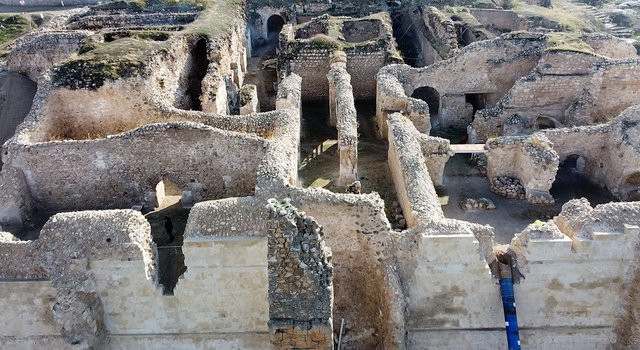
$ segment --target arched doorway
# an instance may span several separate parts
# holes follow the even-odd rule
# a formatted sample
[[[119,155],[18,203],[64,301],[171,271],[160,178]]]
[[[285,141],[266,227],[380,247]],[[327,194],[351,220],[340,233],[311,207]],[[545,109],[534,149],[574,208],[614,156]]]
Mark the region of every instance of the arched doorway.
[[[428,86],[423,86],[425,87],[420,87],[414,90],[411,97],[423,100],[428,104],[429,110],[431,117],[437,116],[439,114],[440,102],[440,95],[436,89]]]
[[[541,130],[555,128],[561,127],[561,125],[558,121],[553,118],[549,117],[541,116],[537,118],[536,118],[533,124],[533,129],[536,130]]]
[[[586,159],[582,156],[575,154],[573,154],[568,156],[560,163],[560,167],[562,167],[570,171],[581,173],[586,173]]]
[[[267,35],[268,41],[272,42],[273,41],[277,42],[279,34],[281,31],[285,23],[285,21],[283,17],[277,14],[274,14],[269,17],[267,21]]]
[[[640,201],[640,172],[635,172],[627,177],[621,186],[621,190],[622,200],[629,201]]]

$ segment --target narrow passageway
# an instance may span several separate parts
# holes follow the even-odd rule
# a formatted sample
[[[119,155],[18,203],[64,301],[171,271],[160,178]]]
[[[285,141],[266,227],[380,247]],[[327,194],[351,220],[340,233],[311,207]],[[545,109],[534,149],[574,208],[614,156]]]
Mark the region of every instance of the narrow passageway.
[[[185,109],[198,110],[202,110],[201,96],[202,94],[202,82],[207,72],[209,63],[207,49],[207,43],[205,39],[200,39],[192,49],[191,54],[191,60],[192,60],[187,79],[188,83],[186,94],[189,99],[189,106]]]
[[[184,255],[182,250],[184,233],[190,209],[182,207],[180,194],[180,190],[174,183],[165,180],[160,182],[156,188],[158,193],[163,192],[159,197],[159,206],[152,211],[144,215],[151,227],[151,235],[158,248],[158,283],[163,286],[163,295],[173,295],[178,279],[183,275],[186,270],[184,262]]]

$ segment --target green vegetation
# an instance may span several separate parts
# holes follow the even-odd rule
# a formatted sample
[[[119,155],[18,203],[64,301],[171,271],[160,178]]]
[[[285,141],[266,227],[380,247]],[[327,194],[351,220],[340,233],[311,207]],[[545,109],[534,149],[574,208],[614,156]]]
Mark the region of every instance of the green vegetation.
[[[0,56],[4,56],[9,53],[12,45],[17,38],[37,28],[50,18],[50,15],[41,17],[38,15],[31,15],[19,14],[21,15],[0,16]]]
[[[81,50],[89,50],[82,54],[64,62],[53,70],[52,80],[55,85],[68,87],[74,89],[83,88],[94,89],[103,85],[106,80],[115,80],[122,77],[131,77],[141,75],[149,59],[148,53],[153,50],[163,49],[167,43],[134,38],[124,38],[112,42],[99,44],[92,48],[96,39],[90,37],[81,46]]]
[[[135,1],[121,1],[93,7],[92,11],[124,10],[130,12],[189,11],[202,11],[195,21],[184,26],[181,32],[168,32],[169,28],[151,27],[147,30],[125,30],[87,37],[81,44],[79,55],[68,60],[54,69],[52,78],[55,85],[76,89],[80,88],[95,89],[103,85],[105,81],[143,75],[153,53],[168,49],[170,36],[185,36],[206,37],[212,41],[230,34],[234,27],[233,21],[242,19],[243,0],[139,0]]]
[[[514,0],[514,5],[513,10],[521,16],[532,17],[538,17],[559,23],[563,31],[572,32],[576,32],[580,31],[587,32],[595,32],[604,30],[602,23],[583,9],[566,0],[551,0],[552,8],[548,8],[529,4],[516,0]]]
[[[560,32],[556,33],[551,33],[547,35],[547,40],[546,51],[568,51],[585,53],[590,54],[594,54],[592,48],[582,40],[581,35],[577,33],[567,33]]]
[[[205,36],[214,41],[231,33],[234,27],[232,24],[233,21],[241,19],[243,15],[243,5],[245,0],[207,0],[203,3],[204,9],[197,19],[186,27],[184,32],[187,34],[193,34]]]

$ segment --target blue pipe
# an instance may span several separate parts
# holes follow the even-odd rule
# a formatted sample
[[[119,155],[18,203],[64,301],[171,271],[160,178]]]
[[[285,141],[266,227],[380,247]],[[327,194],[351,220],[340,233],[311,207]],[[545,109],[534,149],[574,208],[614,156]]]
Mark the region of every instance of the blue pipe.
[[[518,327],[514,291],[512,278],[502,278],[500,281],[502,300],[504,313],[507,337],[508,345],[508,350],[521,350],[520,344],[519,331]]]

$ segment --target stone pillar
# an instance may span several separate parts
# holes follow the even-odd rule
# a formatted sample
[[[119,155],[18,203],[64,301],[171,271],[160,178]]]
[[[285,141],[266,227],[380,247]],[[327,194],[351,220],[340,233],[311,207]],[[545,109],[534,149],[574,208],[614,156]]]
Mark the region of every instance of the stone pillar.
[[[290,206],[288,198],[281,202],[271,198],[267,206],[270,216],[268,238],[269,320],[271,349],[333,349],[332,311],[333,303],[333,267],[329,262],[332,253],[325,245],[321,226],[311,217],[297,211],[296,207]]]
[[[338,144],[340,159],[340,177],[337,183],[342,186],[346,186],[357,180],[357,113],[355,107],[352,87],[350,82],[351,78],[346,69],[346,55],[343,51],[338,51],[333,54],[332,59],[331,69],[327,76],[329,82],[330,124],[338,129]]]
[[[329,81],[329,105],[330,109],[329,124],[335,127],[337,123],[337,117],[336,113],[337,105],[337,85],[338,81],[335,77],[335,74],[329,73],[327,77]],[[332,69],[336,68],[337,69],[341,68],[346,70],[346,66],[347,58],[346,53],[342,51],[335,51],[331,57],[331,67]]]

